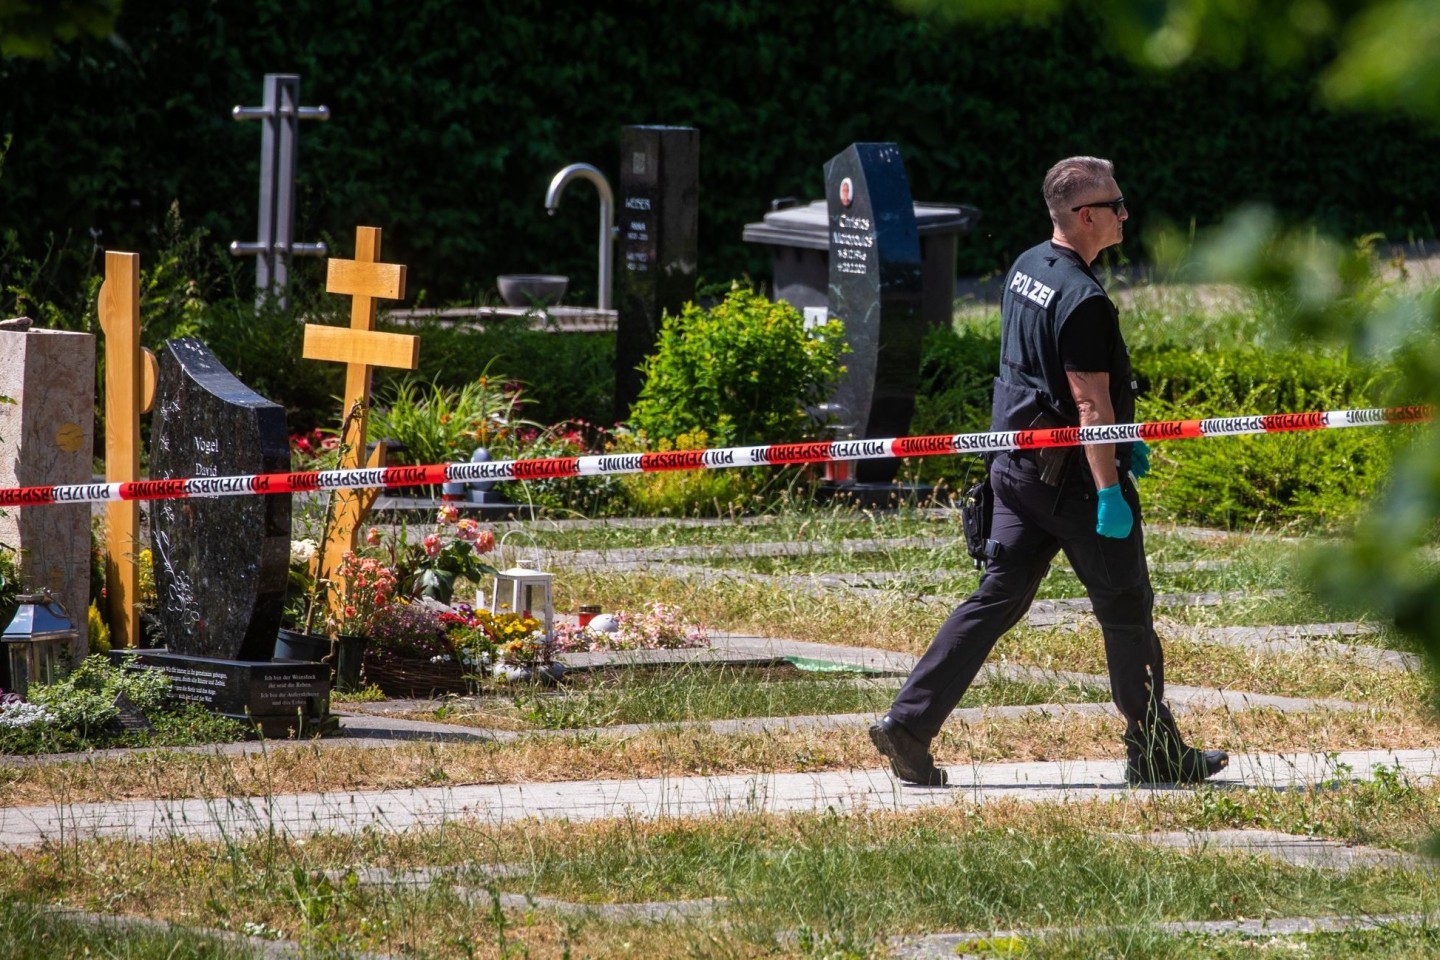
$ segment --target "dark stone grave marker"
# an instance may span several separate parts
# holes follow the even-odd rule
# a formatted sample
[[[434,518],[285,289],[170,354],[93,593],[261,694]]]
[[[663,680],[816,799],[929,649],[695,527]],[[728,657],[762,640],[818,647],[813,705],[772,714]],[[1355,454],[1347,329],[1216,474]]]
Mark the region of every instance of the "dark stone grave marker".
[[[656,345],[663,311],[675,314],[694,297],[698,255],[699,166],[699,131],[693,128],[662,126],[627,126],[622,128],[620,194],[618,217],[619,264],[617,314],[615,417],[623,420],[639,394],[642,382],[637,368]]]
[[[271,662],[284,604],[289,557],[291,504],[288,496],[194,497],[153,501],[150,523],[158,608],[156,614],[167,648],[140,652],[137,664],[166,672],[179,698],[199,702],[221,714],[254,720],[268,736],[323,721],[328,712],[329,672],[327,664]],[[182,478],[288,472],[289,449],[283,409],[242,385],[199,340],[169,340],[160,359],[150,460],[152,478]]]
[[[914,409],[919,378],[921,347],[927,328],[922,312],[922,276],[921,253],[915,209],[899,149],[894,143],[854,143],[824,165],[824,174],[829,220],[829,314],[843,322],[851,353],[844,358],[847,370],[832,399],[845,423],[853,426],[854,439],[898,437],[907,434]],[[899,470],[899,459],[856,461],[854,477],[859,484],[889,484]]]

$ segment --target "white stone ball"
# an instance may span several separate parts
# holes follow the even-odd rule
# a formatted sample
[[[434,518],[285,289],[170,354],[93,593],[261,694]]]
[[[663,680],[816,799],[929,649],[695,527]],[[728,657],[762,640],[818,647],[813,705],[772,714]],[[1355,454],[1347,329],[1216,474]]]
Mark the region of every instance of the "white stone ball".
[[[587,625],[587,629],[596,632],[613,633],[619,629],[619,622],[613,614],[603,613],[593,617]]]

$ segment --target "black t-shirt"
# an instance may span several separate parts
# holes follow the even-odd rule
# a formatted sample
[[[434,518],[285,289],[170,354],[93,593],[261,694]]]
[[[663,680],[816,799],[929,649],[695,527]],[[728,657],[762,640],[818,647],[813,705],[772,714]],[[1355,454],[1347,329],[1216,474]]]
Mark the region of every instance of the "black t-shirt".
[[[1064,370],[1082,373],[1108,372],[1112,368],[1117,322],[1113,307],[1102,297],[1091,297],[1077,306],[1063,324],[1059,337],[1058,351]]]

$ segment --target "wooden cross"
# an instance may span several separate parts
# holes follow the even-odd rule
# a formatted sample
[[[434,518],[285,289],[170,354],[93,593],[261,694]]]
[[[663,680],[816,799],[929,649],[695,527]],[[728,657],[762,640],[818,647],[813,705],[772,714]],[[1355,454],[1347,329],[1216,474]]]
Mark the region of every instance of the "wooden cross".
[[[140,255],[133,253],[106,251],[105,278],[100,291],[98,309],[101,328],[105,338],[105,467],[107,483],[140,480],[140,415],[151,408],[155,392],[158,366],[154,353],[140,346],[139,299]],[[117,501],[106,504],[106,593],[113,646],[118,648],[139,646],[139,602],[140,505],[138,501]]]
[[[303,357],[347,364],[343,411],[345,429],[341,441],[341,469],[359,467],[365,450],[372,366],[415,370],[419,360],[419,337],[374,331],[377,298],[400,299],[405,295],[406,266],[380,262],[381,229],[358,226],[354,261],[329,259],[326,292],[352,296],[351,323],[349,328],[307,324],[304,329]],[[345,552],[354,549],[357,530],[379,494],[379,489],[335,490],[328,519],[329,534],[321,550],[316,577],[330,581]],[[379,443],[366,464],[372,467],[384,466],[385,448]],[[330,593],[332,610],[340,599],[338,593]]]

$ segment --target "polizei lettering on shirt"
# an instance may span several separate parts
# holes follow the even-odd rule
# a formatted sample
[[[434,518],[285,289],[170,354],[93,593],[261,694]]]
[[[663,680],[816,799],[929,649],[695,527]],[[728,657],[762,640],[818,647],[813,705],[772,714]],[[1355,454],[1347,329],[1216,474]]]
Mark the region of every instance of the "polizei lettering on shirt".
[[[1044,308],[1048,307],[1055,294],[1055,290],[1048,286],[1035,280],[1022,272],[1016,270],[1009,285],[1010,290]]]

